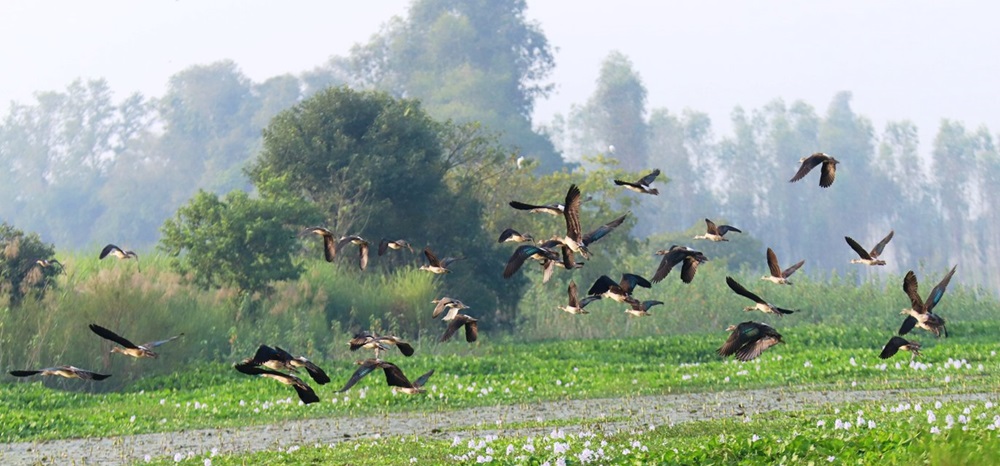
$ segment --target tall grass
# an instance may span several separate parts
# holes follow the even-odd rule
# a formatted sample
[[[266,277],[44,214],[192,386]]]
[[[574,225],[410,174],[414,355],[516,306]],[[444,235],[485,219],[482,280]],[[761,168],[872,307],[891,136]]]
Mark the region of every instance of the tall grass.
[[[65,257],[66,273],[58,278],[58,286],[40,300],[28,300],[16,308],[0,308],[0,368],[7,370],[69,364],[116,375],[104,383],[85,386],[113,390],[141,376],[184,371],[191,361],[232,362],[251,355],[258,344],[278,345],[311,358],[328,360],[356,356],[343,351],[353,332],[364,329],[400,335],[433,352],[450,352],[466,344],[433,345],[445,326],[430,319],[431,300],[439,296],[439,278],[410,266],[380,271],[359,271],[352,265],[310,261],[298,281],[277,283],[272,294],[259,299],[256,313],[239,319],[234,290],[204,291],[185,284],[182,277],[170,271],[165,258],[153,255],[135,261],[99,260],[92,256]],[[589,315],[569,315],[556,309],[565,302],[567,281],[574,279],[583,295],[600,273],[618,277],[610,268],[650,275],[658,258],[628,253],[619,263],[596,260],[577,272],[557,270],[551,282],[542,285],[538,267],[527,263],[522,271],[532,280],[521,301],[519,325],[511,335],[481,334],[484,341],[516,342],[561,339],[668,337],[679,334],[721,332],[727,325],[749,320],[767,321],[780,330],[805,325],[863,328],[886,338],[896,332],[903,318],[898,312],[910,304],[901,289],[902,277],[890,276],[862,282],[858,275],[796,275],[793,286],[780,286],[759,280],[762,271],[729,272],[718,260],[703,264],[692,284],[682,284],[676,270],[651,289],[636,290],[636,298],[661,300],[667,304],[651,308],[652,317],[634,318],[624,315],[625,306],[605,299],[589,305]],[[952,285],[936,310],[948,320],[950,332],[960,335],[978,322],[1000,320],[1000,304],[991,293]],[[183,333],[184,337],[159,348],[164,357],[151,361],[137,361],[109,352],[111,345],[88,330],[88,323],[100,323],[139,344]],[[780,318],[742,311],[751,302],[733,293],[724,282],[729,274],[765,299],[799,312]],[[923,295],[927,294],[944,271],[919,272]],[[45,383],[60,386],[77,386],[50,379]]]

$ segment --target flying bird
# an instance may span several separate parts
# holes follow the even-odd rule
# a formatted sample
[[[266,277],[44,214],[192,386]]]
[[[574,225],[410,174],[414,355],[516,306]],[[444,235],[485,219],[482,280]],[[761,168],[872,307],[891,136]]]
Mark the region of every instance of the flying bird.
[[[581,193],[577,185],[572,184],[567,192],[565,200],[565,208],[563,213],[566,224],[566,235],[560,241],[575,253],[579,252],[586,258],[590,257],[589,249],[583,243],[583,233],[580,224],[579,213],[581,201]]]
[[[583,246],[587,247],[601,239],[621,225],[630,212],[626,212],[626,213],[582,236],[582,240]]]
[[[859,259],[851,259],[850,263],[870,265],[871,266],[883,266],[887,263],[883,260],[879,259],[882,253],[884,248],[892,238],[895,230],[891,230],[889,234],[876,244],[874,248],[870,251],[865,251],[865,249],[851,237],[845,236],[845,240],[849,245],[860,257]]]
[[[444,333],[438,341],[443,342],[448,341],[457,331],[461,327],[465,326],[465,334],[467,342],[475,342],[478,337],[478,320],[470,316],[463,314],[459,314],[456,309],[455,313],[450,312],[445,317],[445,321],[451,314],[455,314],[449,321],[448,325]]]
[[[522,234],[512,228],[506,228],[500,235],[497,242],[499,243],[508,242],[531,242],[534,240],[530,234]]]
[[[603,275],[597,279],[588,292],[589,296],[600,296],[609,298],[617,302],[627,302],[631,297],[632,293],[636,287],[640,287],[651,288],[651,283],[647,280],[639,275],[626,273],[622,275],[621,281],[617,283],[607,275]]]
[[[256,375],[261,377],[270,378],[282,384],[292,386],[297,393],[299,398],[304,404],[308,404],[320,401],[319,398],[311,387],[298,377],[260,366],[248,360],[244,360],[243,362],[234,364],[234,368],[240,372],[249,375]]]
[[[103,380],[111,376],[110,374],[102,374],[82,369],[69,365],[52,367],[36,370],[13,370],[8,372],[15,377],[26,377],[40,374],[44,376],[60,376],[66,378],[75,378],[85,380],[93,380],[98,381]]]
[[[694,239],[706,239],[715,242],[730,241],[724,237],[725,234],[731,231],[734,232],[741,233],[743,232],[739,229],[729,225],[717,225],[709,219],[705,218],[706,226],[706,234],[694,236]]]
[[[134,251],[128,250],[124,250],[113,244],[107,244],[102,250],[99,256],[99,259],[103,259],[109,255],[115,256],[116,258],[124,260],[125,259],[138,259],[137,255]]]
[[[414,354],[414,349],[410,344],[395,336],[382,335],[382,336],[365,331],[355,335],[349,342],[350,350],[355,351],[362,348],[375,350],[375,359],[379,359],[380,352],[389,350],[389,346],[396,346],[404,356],[409,357]]]
[[[631,306],[625,312],[630,315],[637,317],[643,317],[652,315],[648,311],[652,306],[664,304],[662,301],[652,300],[641,301],[631,298],[625,302]]]
[[[337,248],[336,241],[332,232],[326,228],[317,226],[307,228],[298,234],[300,238],[309,234],[315,234],[323,237],[325,258],[327,262],[332,262],[336,256]]]
[[[627,189],[638,193],[645,194],[658,195],[658,190],[655,188],[650,188],[651,184],[660,173],[660,169],[654,169],[653,171],[639,179],[637,182],[631,182],[615,179],[614,181],[615,185],[623,186]]]
[[[355,362],[359,367],[352,375],[345,385],[337,392],[344,392],[350,389],[359,381],[367,375],[377,369],[382,368],[385,374],[387,385],[401,388],[408,393],[417,393],[433,372],[433,370],[422,376],[415,382],[411,383],[406,377],[398,366],[389,362],[378,359],[366,359]],[[407,388],[419,390],[406,391]]]
[[[461,301],[460,300],[448,297],[441,297],[443,298],[432,300],[432,303],[436,304],[435,308],[432,313],[432,318],[437,318],[446,308],[449,311],[443,320],[448,321],[452,320],[457,312],[462,309],[468,309],[468,306]]]
[[[763,323],[749,321],[727,327],[726,331],[732,332],[725,343],[717,350],[718,354],[723,357],[734,355],[741,361],[749,361],[755,359],[765,350],[779,343],[783,343],[781,335],[772,327]]]
[[[563,204],[537,205],[528,204],[517,201],[510,201],[509,204],[512,208],[519,210],[523,210],[535,213],[544,213],[555,216],[563,215],[562,214],[565,208]]]
[[[357,235],[351,235],[349,236],[344,236],[340,238],[336,246],[336,250],[341,250],[349,244],[355,245],[359,247],[359,266],[362,271],[366,269],[368,261],[369,246],[370,244],[368,241]]]
[[[136,345],[127,339],[104,327],[94,324],[89,324],[89,327],[94,333],[103,338],[116,343],[121,346],[112,347],[111,353],[120,353],[135,358],[158,358],[158,354],[152,350],[154,348],[182,337],[184,332],[164,340],[157,341],[146,343],[142,345]]]
[[[261,344],[255,353],[254,357],[243,361],[243,363],[249,363],[278,371],[285,370],[293,372],[297,372],[299,368],[304,368],[313,380],[322,385],[327,383],[331,380],[326,373],[317,365],[305,357],[299,356],[294,356],[287,351],[277,346],[273,347]]]
[[[899,330],[898,335],[904,335],[911,331],[915,326],[931,332],[938,338],[943,331],[945,338],[948,334],[944,319],[933,312],[934,307],[939,303],[951,279],[957,268],[956,264],[931,291],[924,302],[919,294],[917,278],[912,270],[904,276],[903,289],[911,301],[911,308],[903,309],[900,313],[908,315]]]
[[[673,245],[667,250],[659,250],[654,254],[663,256],[651,280],[653,283],[657,283],[664,279],[676,264],[683,263],[681,270],[681,278],[684,283],[691,283],[697,271],[698,265],[707,261],[707,257],[702,252],[683,246]]]
[[[396,250],[407,249],[412,253],[414,252],[413,248],[406,240],[400,239],[394,241],[390,241],[383,237],[380,241],[378,249],[378,256],[382,256],[386,253],[388,249]]]
[[[578,297],[578,291],[576,283],[574,281],[570,281],[567,292],[568,292],[568,304],[564,306],[557,308],[571,314],[588,314],[589,312],[584,309],[590,302],[601,299],[601,296],[588,296],[581,300]]]
[[[762,276],[761,279],[769,281],[776,284],[783,284],[792,285],[792,283],[787,279],[804,264],[804,260],[799,261],[786,269],[782,270],[779,265],[776,255],[772,249],[768,247],[766,255],[770,274]]]
[[[503,273],[503,278],[509,278],[520,269],[524,262],[529,258],[542,261],[544,267],[544,261],[559,261],[560,255],[553,249],[561,244],[559,240],[554,239],[545,242],[539,245],[524,245],[517,247],[505,266]]]
[[[562,244],[561,249],[561,254],[562,260],[555,260],[548,258],[541,259],[541,264],[543,271],[543,276],[542,283],[547,283],[550,279],[555,268],[559,267],[567,270],[571,270],[583,267],[585,263],[576,261],[574,253],[566,246]]]
[[[435,256],[429,248],[425,248],[423,252],[428,262],[428,265],[422,265],[419,269],[428,271],[435,274],[439,274],[450,273],[448,266],[461,258],[447,257],[440,260]]]
[[[796,174],[790,179],[790,183],[800,180],[814,168],[818,165],[822,164],[822,170],[819,182],[820,187],[826,188],[832,185],[834,181],[836,173],[836,166],[839,162],[834,158],[824,153],[815,153],[807,157],[800,159],[800,167]]]
[[[911,352],[911,359],[912,359],[920,355],[919,351],[922,345],[915,341],[909,341],[899,336],[893,336],[883,348],[879,356],[882,359],[886,359],[895,355],[899,350],[903,350]]]
[[[748,306],[743,309],[747,311],[759,310],[768,314],[774,314],[780,317],[785,314],[790,314],[796,311],[781,308],[773,305],[765,301],[757,295],[749,291],[731,277],[727,275],[726,282],[733,291],[738,294],[755,302],[755,306]]]
[[[59,271],[64,271],[64,267],[62,263],[55,259],[39,259],[35,261],[37,265],[42,268],[47,268],[51,267],[58,266]]]

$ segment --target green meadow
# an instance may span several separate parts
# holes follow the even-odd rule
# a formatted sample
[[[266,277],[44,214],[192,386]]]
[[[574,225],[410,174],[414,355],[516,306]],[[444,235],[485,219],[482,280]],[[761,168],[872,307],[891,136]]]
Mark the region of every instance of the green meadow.
[[[320,445],[305,441],[277,450],[240,453],[201,451],[160,452],[151,462],[202,464],[286,464],[351,463],[376,450],[392,464],[457,462],[503,464],[597,464],[866,463],[878,460],[898,464],[967,464],[964,457],[996,458],[1000,412],[993,404],[948,402],[936,409],[933,397],[969,393],[998,396],[1000,369],[995,333],[1000,326],[998,303],[983,291],[952,287],[937,310],[949,320],[950,338],[936,339],[919,329],[909,336],[923,343],[922,356],[912,360],[907,352],[883,361],[877,355],[902,320],[898,310],[908,305],[895,276],[858,283],[857,277],[801,277],[792,288],[757,282],[751,272],[735,275],[751,289],[766,290],[770,300],[800,310],[782,319],[743,312],[744,300],[730,292],[724,283],[725,269],[708,262],[692,285],[683,285],[672,275],[641,298],[667,301],[646,318],[629,318],[618,303],[599,301],[588,307],[592,314],[573,316],[554,310],[565,298],[565,277],[532,287],[522,300],[522,322],[515,333],[486,329],[477,343],[437,342],[444,325],[430,319],[437,277],[408,268],[360,277],[349,268],[310,262],[302,280],[282,284],[249,311],[224,291],[193,291],[154,257],[137,264],[76,257],[67,260],[67,274],[53,293],[0,313],[0,365],[6,370],[68,363],[114,376],[104,382],[6,377],[0,388],[0,443],[30,442],[274,424],[303,419],[429,412],[586,399],[632,399],[652,395],[764,389],[802,391],[892,390],[926,397],[922,407],[902,409],[894,400],[783,410],[750,417],[603,430],[604,424],[622,421],[595,410],[572,420],[538,418],[501,437],[478,433],[483,426],[456,429],[450,441],[409,436],[357,439]],[[349,352],[347,341],[359,327],[397,333],[413,341],[417,354],[407,359],[394,349],[384,356],[412,378],[434,368],[425,395],[393,394],[377,371],[345,393],[336,392],[367,354]],[[309,381],[322,402],[303,406],[289,387],[236,373],[231,364],[250,355],[260,343],[277,344],[309,357],[327,371],[333,381],[323,387]],[[770,322],[786,340],[748,363],[722,359],[714,353],[728,335],[724,326],[750,319]],[[115,329],[137,342],[185,333],[182,339],[160,347],[159,359],[135,360],[107,352],[111,346],[85,328],[92,321]]]

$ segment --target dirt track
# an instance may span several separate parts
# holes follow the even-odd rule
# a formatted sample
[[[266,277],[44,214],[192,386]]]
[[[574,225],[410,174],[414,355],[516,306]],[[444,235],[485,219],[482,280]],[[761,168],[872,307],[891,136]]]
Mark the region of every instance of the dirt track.
[[[509,435],[530,433],[532,429],[504,428],[505,425],[541,420],[586,419],[589,425],[598,424],[607,432],[690,421],[756,414],[780,409],[788,411],[805,409],[829,403],[880,400],[893,404],[906,400],[933,396],[934,400],[1000,401],[1000,393],[942,395],[921,391],[821,391],[799,392],[772,389],[759,390],[551,402],[537,404],[501,406],[428,413],[405,413],[363,418],[334,418],[303,420],[235,429],[212,429],[104,438],[73,439],[43,442],[0,444],[0,465],[45,464],[127,464],[140,461],[146,456],[159,457],[191,452],[202,454],[214,448],[220,453],[258,451],[298,445],[326,444],[351,439],[413,434],[434,438],[451,438],[458,434],[463,438],[486,434]]]

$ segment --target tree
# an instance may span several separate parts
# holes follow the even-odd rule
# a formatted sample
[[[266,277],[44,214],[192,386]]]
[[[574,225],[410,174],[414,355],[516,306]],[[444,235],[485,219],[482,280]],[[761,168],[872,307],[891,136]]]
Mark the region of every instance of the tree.
[[[531,117],[536,98],[547,96],[552,87],[544,81],[554,67],[553,51],[539,25],[526,19],[524,15],[527,6],[525,0],[417,0],[411,6],[407,18],[392,21],[366,45],[354,48],[350,62],[334,61],[331,66],[347,66],[353,82],[387,91],[396,96],[419,98],[432,116],[440,120],[450,119],[460,123],[478,121],[491,130],[500,133],[501,142],[509,148],[519,148],[524,155],[538,160],[538,170],[550,172],[561,167],[562,161],[547,138],[533,131]],[[330,71],[334,76],[344,72]]]
[[[14,104],[0,128],[0,169],[6,182],[0,184],[0,217],[7,218],[69,246],[80,246],[91,243],[90,234],[95,221],[109,206],[101,203],[96,194],[114,173],[113,166],[120,154],[130,148],[147,128],[151,120],[148,102],[136,93],[117,105],[113,102],[111,92],[104,80],[75,81],[63,92],[45,92],[36,94],[37,103],[33,105]]]
[[[264,131],[263,151],[247,172],[254,184],[266,198],[301,199],[317,205],[329,229],[342,234],[365,231],[375,231],[389,236],[412,230],[414,225],[424,224],[427,209],[439,210],[432,202],[443,187],[441,180],[444,175],[438,124],[425,114],[417,101],[405,99],[397,100],[382,92],[367,91],[361,92],[341,87],[323,90],[275,117]]]
[[[57,265],[42,268],[36,261],[53,259],[54,249],[52,245],[43,243],[36,233],[27,234],[5,222],[0,222],[0,296],[6,296],[12,306],[18,306],[26,296],[42,297],[47,289],[55,286],[55,276],[62,272],[61,266]]]
[[[613,51],[603,60],[597,82],[597,88],[584,107],[575,109],[569,119],[574,128],[573,134],[575,150],[580,154],[591,154],[603,152],[613,145],[615,149],[612,155],[621,161],[622,168],[632,171],[646,169],[648,161],[647,150],[648,142],[648,132],[645,109],[647,92],[640,77],[633,69],[631,61],[621,52]]]
[[[159,248],[169,254],[171,266],[196,285],[203,288],[230,286],[236,288],[241,299],[258,292],[267,293],[273,281],[297,279],[302,268],[290,260],[297,247],[295,236],[298,231],[296,225],[304,221],[315,221],[318,215],[310,205],[282,200],[256,199],[241,191],[230,192],[223,200],[211,193],[200,190],[189,203],[178,210],[175,217],[164,222]]]

